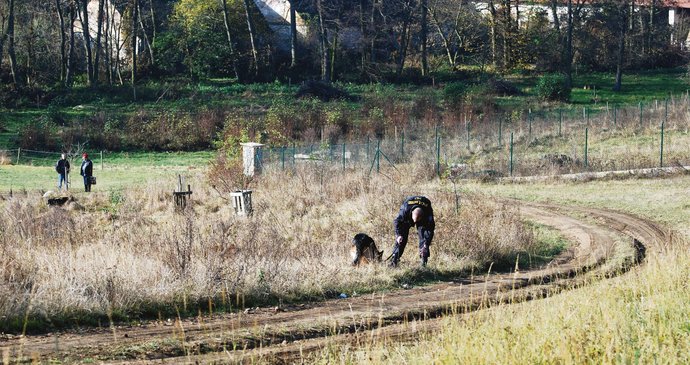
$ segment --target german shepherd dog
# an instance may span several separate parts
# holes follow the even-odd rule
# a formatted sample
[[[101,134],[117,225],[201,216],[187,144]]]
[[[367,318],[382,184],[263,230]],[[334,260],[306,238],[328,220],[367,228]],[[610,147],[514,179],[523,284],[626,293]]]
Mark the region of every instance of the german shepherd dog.
[[[352,264],[354,266],[358,266],[364,264],[368,264],[382,261],[383,251],[378,251],[374,240],[366,234],[362,233],[356,234],[352,240],[351,254],[353,259]]]

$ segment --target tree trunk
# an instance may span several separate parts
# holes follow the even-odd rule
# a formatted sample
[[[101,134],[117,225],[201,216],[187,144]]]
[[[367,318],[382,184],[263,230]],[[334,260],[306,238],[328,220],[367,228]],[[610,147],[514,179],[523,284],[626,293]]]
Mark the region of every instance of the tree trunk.
[[[615,84],[613,88],[613,91],[617,92],[621,91],[622,85],[622,78],[625,47],[625,41],[627,25],[627,16],[628,6],[627,1],[622,1],[619,7],[620,20],[619,21],[619,37],[618,42],[617,67]]]
[[[654,34],[654,19],[656,11],[656,0],[651,0],[649,18],[649,23],[647,31],[647,49],[651,52],[653,42]]]
[[[360,59],[360,66],[361,74],[364,75],[364,71],[366,68],[366,63],[365,37],[367,33],[366,28],[365,16],[366,0],[360,0],[359,5],[359,17],[360,33],[362,34],[362,38],[359,43]]]
[[[107,10],[110,8],[110,4],[109,0],[105,0],[106,17],[105,22],[105,46],[106,50],[105,57],[104,61],[107,74],[108,85],[113,85],[112,70],[111,64],[112,54],[112,38],[111,34],[112,28],[111,20],[112,18],[110,12]]]
[[[321,53],[320,57],[321,61],[321,79],[324,81],[329,81],[331,77],[330,73],[329,56],[328,58],[329,51],[327,36],[327,31],[325,27],[325,23],[324,19],[325,13],[323,7],[322,0],[317,0],[316,3],[317,7],[317,11],[319,19],[319,37]]]
[[[63,11],[60,0],[55,0],[57,14],[59,19],[60,33],[61,44],[60,47],[60,82],[64,84],[66,72],[66,57],[65,50],[67,42],[65,31],[65,24]]]
[[[94,84],[97,84],[99,81],[99,76],[100,60],[100,56],[102,49],[102,34],[103,30],[104,10],[104,0],[99,0],[98,8],[97,21],[96,49],[94,59],[94,72],[93,70],[94,78]]]
[[[15,4],[14,0],[9,0],[8,3],[7,34],[8,44],[7,49],[10,61],[10,66],[13,83],[15,88],[19,87],[21,82],[21,78],[18,74],[19,72],[16,58],[15,49],[15,32],[14,28],[15,18]]]
[[[568,89],[572,88],[572,69],[573,53],[572,49],[573,27],[573,15],[572,0],[568,0],[567,17],[567,33],[566,38],[565,57],[564,61],[565,65],[566,87]]]
[[[511,46],[510,41],[512,38],[512,26],[511,11],[510,0],[503,0],[503,10],[504,14],[503,25],[503,68],[508,70],[511,66]]]
[[[403,23],[402,30],[399,43],[399,57],[397,61],[397,68],[396,72],[397,78],[401,76],[404,68],[404,64],[406,60],[408,43],[410,22],[411,18],[410,1],[405,2],[406,12],[403,17]]]
[[[295,6],[292,4],[297,0],[291,0],[290,5],[290,28],[291,50],[291,62],[290,67],[294,69],[297,64],[297,34],[296,17],[296,13]]]
[[[133,94],[133,98],[136,102],[137,97],[136,90],[137,64],[137,49],[138,45],[137,28],[137,21],[139,16],[138,12],[139,6],[139,0],[133,0],[132,6],[131,33],[130,35],[131,39],[131,53],[132,57],[131,74],[131,83]]]
[[[330,53],[331,57],[330,62],[330,80],[328,81],[334,81],[335,79],[335,72],[336,58],[337,54],[336,54],[338,47],[338,34],[337,29],[332,35],[332,39],[333,39],[331,43],[333,45],[331,48]]]
[[[226,32],[226,35],[232,60],[232,65],[233,71],[235,78],[239,80],[239,75],[237,67],[237,59],[234,48],[234,43],[231,34],[229,20],[228,16],[227,1],[225,0],[220,0],[222,7],[224,19],[224,24]]]
[[[88,86],[92,86],[94,84],[93,63],[93,58],[91,45],[91,41],[89,29],[88,14],[88,4],[89,0],[82,0],[82,25],[83,37],[86,54],[87,74]]]
[[[429,71],[428,66],[427,53],[427,49],[428,29],[427,24],[428,4],[428,0],[421,0],[421,16],[420,37],[422,52],[422,76],[428,76]]]
[[[75,44],[74,23],[77,18],[77,4],[71,4],[69,8],[70,25],[69,28],[69,39],[67,56],[66,65],[66,72],[64,84],[68,88],[72,86],[73,74],[74,62]]]
[[[375,27],[375,22],[376,18],[375,14],[376,10],[376,4],[378,0],[372,0],[371,12],[370,17],[369,28],[367,29],[371,30],[370,38],[370,55],[369,59],[370,63],[376,63],[376,49],[377,31],[377,27]]]
[[[141,14],[142,14],[141,9],[141,4],[142,3],[138,2],[139,9],[138,10],[138,22],[143,35],[143,38],[146,44],[148,51],[151,65],[155,65],[155,61],[152,44],[149,40],[149,39]]]
[[[150,0],[149,3],[152,28],[151,46],[155,48],[155,41],[157,36],[157,32],[156,21],[153,3],[153,0]]]
[[[493,0],[489,0],[489,9],[491,17],[490,24],[490,39],[491,47],[492,63],[494,67],[498,67],[497,48],[497,34],[496,30],[497,18],[497,11],[494,4]]]
[[[32,60],[33,62],[35,55],[34,48],[35,26],[34,28],[35,13],[31,13],[30,18],[28,22],[29,27],[27,36],[26,37],[26,62],[25,71],[26,81],[20,81],[21,83],[26,85],[31,86],[33,81],[32,76],[34,73],[32,69],[33,65]]]
[[[243,0],[244,5],[246,18],[252,52],[253,65],[252,70],[253,75],[256,76],[258,75],[259,62],[258,57],[258,53],[256,44],[255,39],[256,39],[254,23],[251,14],[250,4],[250,0]]]
[[[437,30],[438,35],[441,37],[449,64],[450,67],[453,68],[455,67],[455,60],[452,53],[450,46],[450,41],[447,35],[443,31],[436,12],[436,8],[431,9],[431,17]]]
[[[554,28],[560,35],[560,20],[558,14],[558,0],[551,0],[551,8],[554,24]]]

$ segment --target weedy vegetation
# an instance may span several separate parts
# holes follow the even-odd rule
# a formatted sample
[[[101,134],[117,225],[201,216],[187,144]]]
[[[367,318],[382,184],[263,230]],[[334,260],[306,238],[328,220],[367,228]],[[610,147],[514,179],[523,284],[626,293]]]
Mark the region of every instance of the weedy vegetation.
[[[463,194],[458,214],[454,194],[442,190],[421,190],[418,186],[434,174],[418,166],[401,166],[394,176],[369,175],[359,170],[340,171],[318,162],[306,162],[284,173],[276,169],[248,183],[253,190],[254,214],[250,217],[237,217],[225,191],[206,185],[204,174],[188,178],[195,192],[185,212],[176,212],[173,207],[171,189],[165,189],[162,181],[140,186],[89,194],[75,194],[64,207],[49,207],[38,194],[16,192],[11,196],[3,194],[0,201],[0,313],[3,331],[42,331],[80,324],[93,324],[164,317],[178,313],[193,315],[209,308],[209,300],[217,310],[233,310],[251,306],[326,299],[345,292],[350,294],[393,289],[404,283],[421,283],[484,268],[492,263],[513,263],[518,255],[549,256],[559,251],[536,240],[533,229],[521,220],[519,212],[509,205],[494,203],[478,194]],[[392,220],[405,196],[424,192],[434,203],[438,227],[432,250],[433,265],[427,270],[419,270],[415,242],[409,244],[400,270],[390,270],[380,265],[357,269],[350,267],[349,248],[351,237],[358,232],[368,232],[389,255],[393,240]]]

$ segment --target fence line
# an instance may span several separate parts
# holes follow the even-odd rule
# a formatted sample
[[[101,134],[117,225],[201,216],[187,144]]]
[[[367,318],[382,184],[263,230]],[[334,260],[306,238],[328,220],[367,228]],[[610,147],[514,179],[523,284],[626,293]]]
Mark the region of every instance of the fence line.
[[[325,164],[343,170],[360,168],[379,171],[389,165],[380,163],[381,156],[393,166],[415,158],[432,163],[436,174],[463,172],[469,174],[489,171],[506,176],[521,176],[545,172],[564,173],[664,166],[676,161],[684,165],[690,164],[690,144],[674,143],[675,138],[689,139],[690,103],[686,94],[679,98],[665,99],[662,104],[656,101],[625,108],[607,104],[606,108],[598,111],[583,107],[581,112],[573,109],[567,110],[537,111],[530,108],[479,120],[467,120],[463,123],[447,126],[440,122],[426,129],[415,121],[396,127],[395,136],[379,139],[367,134],[358,141],[324,141],[320,143],[267,146],[258,157],[261,164],[269,170],[281,171],[305,162]],[[0,151],[11,163],[31,165],[53,165],[60,152],[43,151],[17,148]],[[637,145],[622,143],[628,151],[623,152],[613,144],[601,143],[601,137],[616,139],[633,139],[641,130],[648,130],[656,141]],[[109,153],[100,152],[100,164],[103,169]],[[510,133],[510,144],[506,145],[503,140],[506,133]],[[556,143],[560,148],[551,148]]]

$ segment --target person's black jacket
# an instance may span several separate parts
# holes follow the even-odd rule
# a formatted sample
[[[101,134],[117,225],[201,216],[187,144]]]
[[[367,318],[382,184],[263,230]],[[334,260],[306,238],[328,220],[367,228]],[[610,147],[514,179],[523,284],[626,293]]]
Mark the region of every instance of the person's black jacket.
[[[420,239],[429,247],[434,235],[435,224],[434,220],[433,211],[430,200],[423,196],[413,196],[407,198],[401,207],[398,215],[394,221],[395,235],[400,236],[405,235],[414,224],[412,220],[412,211],[417,208],[422,208],[423,214],[421,221],[416,225],[420,234]]]
[[[87,158],[82,163],[80,171],[80,175],[89,177],[92,176],[93,172],[93,165],[91,160]]]
[[[61,159],[59,160],[58,160],[55,166],[55,169],[58,174],[63,175],[70,172],[70,165],[68,160],[66,159]]]

